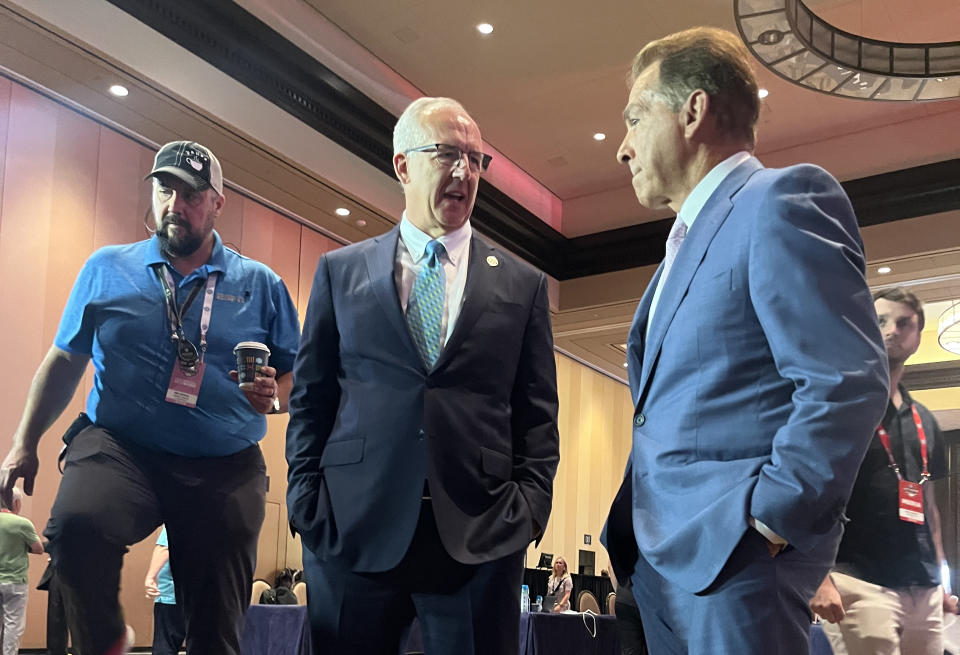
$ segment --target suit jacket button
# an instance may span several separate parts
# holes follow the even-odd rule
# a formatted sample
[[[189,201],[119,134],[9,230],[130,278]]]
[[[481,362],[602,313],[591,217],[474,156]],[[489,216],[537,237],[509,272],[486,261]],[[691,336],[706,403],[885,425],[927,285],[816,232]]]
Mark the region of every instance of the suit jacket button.
[[[639,427],[643,426],[645,422],[645,417],[643,413],[640,413],[635,416],[634,421],[634,426]]]
[[[425,435],[424,429],[423,431],[422,429],[418,431],[418,440],[421,441],[424,439]]]

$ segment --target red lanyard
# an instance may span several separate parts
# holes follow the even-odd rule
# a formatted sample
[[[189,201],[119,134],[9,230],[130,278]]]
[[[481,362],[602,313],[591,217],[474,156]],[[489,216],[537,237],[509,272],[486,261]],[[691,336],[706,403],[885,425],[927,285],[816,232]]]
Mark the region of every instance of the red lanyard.
[[[928,470],[928,459],[927,442],[921,419],[914,405],[910,405],[917,432],[918,439],[920,444],[922,463],[922,471],[919,483],[922,484],[931,477]],[[882,425],[877,427],[877,433],[884,447],[889,459],[891,469],[896,473],[898,480],[903,480],[900,469],[895,460],[890,445],[890,437]]]

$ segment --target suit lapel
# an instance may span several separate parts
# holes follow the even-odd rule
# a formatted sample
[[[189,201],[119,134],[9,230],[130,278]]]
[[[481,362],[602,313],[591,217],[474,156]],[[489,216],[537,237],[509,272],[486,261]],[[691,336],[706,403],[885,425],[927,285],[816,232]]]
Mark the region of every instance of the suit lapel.
[[[639,303],[632,322],[627,342],[628,372],[632,398],[635,404],[638,399],[639,384],[641,376],[641,368],[645,359],[644,353],[646,330],[652,299],[663,269],[663,263],[661,262]]]
[[[762,167],[756,159],[750,158],[732,171],[715,190],[697,217],[675,259],[669,275],[663,286],[644,347],[641,372],[638,383],[637,402],[642,397],[667,331],[711,242],[733,206],[731,197],[755,171]]]
[[[420,359],[409,333],[400,303],[394,275],[394,268],[400,228],[396,226],[388,232],[374,239],[374,246],[366,251],[366,263],[371,286],[380,304],[388,323],[416,360]]]
[[[485,310],[502,268],[500,265],[495,266],[488,263],[488,258],[494,256],[494,249],[475,235],[471,237],[469,261],[462,305],[452,333],[441,352],[434,368],[442,366],[455,352],[481,313]]]

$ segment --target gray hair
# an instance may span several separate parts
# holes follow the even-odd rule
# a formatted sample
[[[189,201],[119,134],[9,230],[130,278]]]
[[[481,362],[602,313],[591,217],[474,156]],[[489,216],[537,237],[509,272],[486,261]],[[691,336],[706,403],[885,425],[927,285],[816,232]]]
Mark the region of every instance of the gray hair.
[[[22,490],[18,487],[14,487],[11,491],[11,507],[5,507],[5,509],[18,513],[17,506],[19,504],[22,502],[23,494]],[[4,507],[7,503],[3,503]]]
[[[444,97],[422,97],[410,103],[398,119],[393,132],[393,145],[394,155],[402,153],[407,150],[429,144],[425,143],[428,137],[421,120],[424,113],[437,106],[450,106],[467,113],[462,104],[453,99]]]
[[[630,86],[648,66],[660,62],[659,86],[654,96],[663,101],[672,112],[677,112],[692,92],[701,89],[709,95],[719,128],[729,136],[740,138],[753,147],[755,140],[755,131],[760,109],[757,83],[751,68],[751,55],[740,38],[728,31],[709,27],[697,27],[673,34],[647,44],[634,58],[629,79]]]

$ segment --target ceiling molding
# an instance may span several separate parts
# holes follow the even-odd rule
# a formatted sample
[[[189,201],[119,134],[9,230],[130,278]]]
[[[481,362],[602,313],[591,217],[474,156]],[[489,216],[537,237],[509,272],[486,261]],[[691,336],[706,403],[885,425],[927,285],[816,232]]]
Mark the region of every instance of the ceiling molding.
[[[960,387],[960,361],[955,360],[905,366],[902,381],[905,387],[912,391],[956,387]]]
[[[108,0],[109,2],[203,59],[392,178],[392,131],[395,117],[340,77],[231,0]],[[505,245],[555,279],[564,280],[656,264],[663,258],[665,238],[674,219],[670,218],[573,238],[565,237],[501,191],[481,179],[472,223],[480,232]],[[861,226],[865,226],[960,209],[960,158],[844,182]]]

